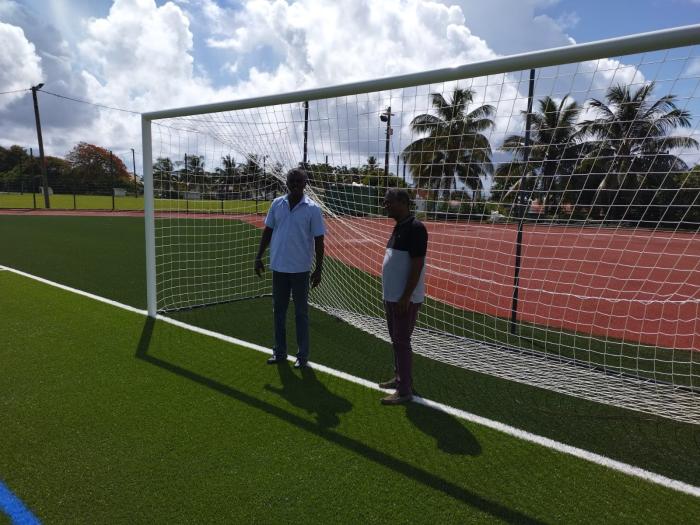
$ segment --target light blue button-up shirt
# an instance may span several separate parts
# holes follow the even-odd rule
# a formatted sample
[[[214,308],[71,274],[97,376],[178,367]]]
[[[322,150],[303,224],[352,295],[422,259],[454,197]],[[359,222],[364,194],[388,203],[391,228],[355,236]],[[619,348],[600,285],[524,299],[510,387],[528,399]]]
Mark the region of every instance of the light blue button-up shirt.
[[[275,199],[272,203],[265,220],[265,225],[273,230],[270,247],[270,268],[274,271],[288,273],[308,272],[312,268],[315,252],[314,238],[325,234],[325,227],[321,210],[318,204],[305,195],[299,203],[290,212],[288,194]]]

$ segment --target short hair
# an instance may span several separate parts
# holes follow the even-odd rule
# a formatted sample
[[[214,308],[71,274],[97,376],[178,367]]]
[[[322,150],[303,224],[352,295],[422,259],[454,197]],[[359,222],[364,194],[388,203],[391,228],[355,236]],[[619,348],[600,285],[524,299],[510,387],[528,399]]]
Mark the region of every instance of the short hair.
[[[391,198],[406,205],[406,206],[410,207],[411,201],[410,196],[407,190],[402,188],[388,188],[386,195]]]
[[[304,179],[308,181],[308,177],[307,171],[301,168],[294,168],[287,172],[286,176],[287,180],[290,176],[295,175],[299,175],[303,177]]]

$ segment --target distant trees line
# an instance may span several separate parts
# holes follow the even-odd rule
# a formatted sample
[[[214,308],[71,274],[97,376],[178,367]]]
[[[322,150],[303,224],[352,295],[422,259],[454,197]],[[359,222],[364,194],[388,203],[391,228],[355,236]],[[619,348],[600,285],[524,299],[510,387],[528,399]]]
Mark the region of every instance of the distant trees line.
[[[654,82],[636,88],[625,85],[611,86],[603,100],[589,99],[582,105],[568,96],[558,101],[548,96],[535,101],[528,144],[524,133],[511,135],[497,148],[511,159],[494,164],[494,148],[489,138],[495,124],[496,109],[490,105],[473,106],[475,91],[456,87],[447,100],[440,92],[431,95],[432,111],[414,117],[409,126],[418,138],[406,147],[400,155],[408,169],[414,188],[425,197],[429,213],[448,213],[466,208],[485,210],[484,201],[497,202],[506,213],[520,207],[554,219],[592,219],[598,221],[677,224],[697,228],[700,223],[700,164],[691,168],[679,154],[699,150],[698,140],[678,130],[691,128],[690,112],[679,108],[673,93],[653,99]],[[230,154],[216,160],[217,167],[209,170],[202,155],[185,154],[180,158],[159,157],[153,165],[155,193],[160,198],[247,199],[268,199],[285,191],[283,167],[258,154],[246,154],[239,163]],[[114,187],[139,192],[142,188],[120,159],[94,144],[80,143],[64,158],[46,157],[49,185],[59,192],[104,193]],[[363,166],[330,165],[326,162],[306,164],[312,186],[323,190],[339,186],[365,185],[381,193],[384,187],[406,186],[404,179],[390,172],[388,177],[372,155]],[[30,191],[38,187],[39,161],[20,147],[0,148],[0,191]]]
[[[636,89],[625,85],[612,86],[607,92],[604,100],[590,99],[582,106],[568,96],[559,101],[549,97],[541,98],[531,116],[531,128],[528,145],[524,133],[508,136],[499,148],[513,159],[493,167],[493,149],[486,133],[494,127],[495,107],[483,105],[466,112],[475,95],[473,90],[455,89],[449,102],[439,92],[432,95],[433,113],[419,115],[411,121],[413,132],[423,136],[406,147],[403,153],[416,186],[430,191],[432,202],[449,200],[458,183],[469,191],[473,200],[481,200],[486,181],[490,183],[490,200],[505,204],[516,202],[525,208],[532,203],[538,204],[538,213],[547,217],[569,219],[575,218],[656,224],[665,222],[697,228],[700,224],[700,166],[689,167],[676,151],[698,150],[698,143],[693,137],[674,134],[678,128],[691,128],[690,113],[677,107],[675,95],[669,94],[653,101],[651,95],[656,85],[652,82]],[[594,118],[583,120],[579,117],[588,109]],[[528,114],[522,111],[523,121]]]
[[[98,146],[82,142],[74,147],[64,158],[45,156],[47,171],[48,186],[56,193],[105,194],[111,194],[114,188],[121,188],[128,192],[142,192],[142,183],[134,180],[134,176],[129,172],[121,158]],[[8,148],[0,147],[0,191],[13,192],[28,192],[39,191],[41,184],[40,178],[41,170],[39,158],[22,146],[14,145]]]

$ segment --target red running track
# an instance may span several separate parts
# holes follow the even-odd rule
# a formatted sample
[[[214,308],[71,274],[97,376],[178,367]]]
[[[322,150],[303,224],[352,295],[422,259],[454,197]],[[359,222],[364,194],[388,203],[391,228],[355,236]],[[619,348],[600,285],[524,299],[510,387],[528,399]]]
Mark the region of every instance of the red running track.
[[[694,233],[625,229],[537,225],[524,227],[518,315],[520,320],[552,328],[562,328],[599,337],[608,337],[670,348],[700,350],[700,235]],[[438,223],[428,221],[429,241],[426,281],[427,294],[434,299],[460,308],[510,319],[515,257],[516,226],[512,225],[495,225]],[[376,276],[380,276],[385,244],[394,224],[388,219],[346,218],[328,220],[327,253],[338,260]],[[263,217],[254,215],[159,214],[165,216],[237,219],[262,228]],[[143,215],[138,212],[116,213],[109,211],[110,215]],[[84,215],[105,215],[105,212],[77,212]],[[37,211],[24,214],[43,214],[56,212]],[[58,213],[75,215],[72,211]]]
[[[537,225],[524,227],[518,314],[518,319],[544,326],[672,348],[700,349],[700,236],[693,233]],[[515,258],[516,226],[425,222],[429,233],[426,284],[428,296],[463,309],[510,318]],[[394,225],[389,220],[355,219],[334,222],[329,220],[328,251],[332,256],[375,275],[380,275],[385,243]]]

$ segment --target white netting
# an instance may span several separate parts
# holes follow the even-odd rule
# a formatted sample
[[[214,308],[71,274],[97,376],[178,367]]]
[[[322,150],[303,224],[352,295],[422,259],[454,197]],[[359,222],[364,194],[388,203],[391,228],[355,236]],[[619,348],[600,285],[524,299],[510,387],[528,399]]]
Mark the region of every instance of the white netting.
[[[311,176],[307,193],[322,205],[329,230],[326,240],[327,265],[323,285],[311,293],[313,305],[385,339],[380,277],[384,248],[393,225],[382,213],[381,199],[387,187],[407,186],[415,200],[415,213],[426,225],[430,234],[426,283],[427,299],[421,311],[414,347],[419,353],[460,366],[591,399],[695,422],[700,421],[700,235],[700,132],[700,53],[698,46],[536,69],[528,119],[530,70],[296,103],[155,120],[152,129],[156,226],[158,308],[163,311],[221,303],[269,294],[269,280],[258,280],[251,270],[263,220],[271,199],[284,193],[285,172],[304,165]]]

